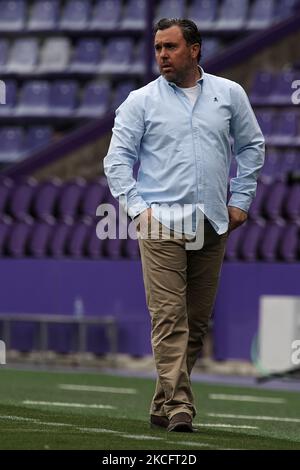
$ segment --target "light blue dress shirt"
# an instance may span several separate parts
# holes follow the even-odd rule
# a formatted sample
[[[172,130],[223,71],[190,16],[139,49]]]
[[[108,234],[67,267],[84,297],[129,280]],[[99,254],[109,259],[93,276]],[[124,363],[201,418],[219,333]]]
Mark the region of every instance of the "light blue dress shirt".
[[[230,180],[231,196],[228,205],[247,211],[256,192],[258,173],[264,162],[264,139],[246,94],[240,85],[230,80],[208,74],[201,69],[201,77],[198,82],[199,94],[197,101],[193,106],[182,89],[161,76],[140,89],[133,91],[117,110],[110,147],[104,161],[104,169],[112,195],[118,199],[131,217],[135,217],[147,208],[152,207],[154,216],[164,223],[162,213],[166,215],[166,206],[181,205],[199,206],[219,235],[227,231],[229,221],[227,203],[228,178],[233,149],[237,164],[237,175]],[[133,168],[138,159],[140,164],[136,180],[133,175]],[[192,230],[182,228],[185,233],[195,234],[196,227],[193,225]],[[160,204],[164,207],[164,211],[159,211]]]

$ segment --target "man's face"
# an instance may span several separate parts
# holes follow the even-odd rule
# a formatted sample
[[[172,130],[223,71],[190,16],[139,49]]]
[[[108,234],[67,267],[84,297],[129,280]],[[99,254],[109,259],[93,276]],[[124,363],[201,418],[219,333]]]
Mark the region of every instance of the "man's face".
[[[199,50],[199,45],[187,45],[186,41],[183,36],[181,28],[175,25],[165,30],[158,30],[156,34],[154,43],[156,58],[160,71],[161,75],[163,75],[166,80],[176,83],[181,83],[190,72],[190,71],[194,66]]]

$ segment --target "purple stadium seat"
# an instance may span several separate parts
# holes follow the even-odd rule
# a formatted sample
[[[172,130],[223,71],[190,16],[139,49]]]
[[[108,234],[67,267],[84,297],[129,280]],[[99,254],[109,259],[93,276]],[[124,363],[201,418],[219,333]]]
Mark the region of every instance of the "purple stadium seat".
[[[51,31],[56,29],[59,15],[59,0],[35,0],[35,1],[32,7],[30,17],[28,23],[28,29],[33,31],[38,30],[47,30]]]
[[[212,58],[213,58],[214,55],[218,53],[221,47],[219,39],[215,38],[205,38],[204,40],[202,54],[204,60],[208,60]]]
[[[254,0],[250,10],[249,21],[248,19],[247,27],[250,29],[262,29],[267,27],[274,21],[275,11],[275,4],[274,0]]]
[[[202,30],[211,30],[212,27],[214,27],[214,23],[216,19],[217,11],[217,0],[193,0],[188,10],[188,18],[191,18],[198,26]]]
[[[50,87],[49,82],[42,80],[35,80],[33,81],[29,81],[24,84],[21,90],[19,105],[16,111],[18,115],[36,115],[45,116],[49,114]]]
[[[73,228],[72,223],[73,222],[68,221],[64,222],[60,222],[56,224],[54,229],[53,234],[49,243],[49,252],[52,257],[57,258],[65,257],[67,251],[68,241]]]
[[[1,13],[0,20],[0,31],[19,31],[23,29],[25,20],[26,10],[26,5],[24,0],[0,0],[0,9]]]
[[[52,235],[55,226],[53,221],[46,222],[38,221],[33,226],[29,242],[28,243],[28,247],[30,255],[37,258],[46,257],[48,254],[48,245]]]
[[[119,238],[115,239],[110,239],[108,238],[103,241],[104,251],[105,256],[111,259],[118,259],[122,257],[122,253],[124,242],[124,240],[120,240]]]
[[[23,153],[24,139],[24,130],[20,127],[2,127],[0,130],[0,140],[1,144],[0,149],[0,162],[12,162],[20,160],[23,156],[24,152]]]
[[[14,109],[16,104],[17,96],[17,85],[16,81],[12,79],[7,79],[9,80],[5,80],[5,103],[1,104],[0,105],[0,116],[8,116],[14,113]]]
[[[96,219],[96,211],[98,206],[105,201],[108,193],[108,188],[107,183],[105,179],[101,179],[100,181],[89,182],[84,193],[81,205],[81,212],[83,216],[87,216]]]
[[[275,145],[277,143],[289,145],[298,135],[299,131],[299,116],[297,112],[291,111],[285,111],[277,115],[274,124],[274,129],[272,141]]]
[[[86,186],[86,181],[82,178],[76,178],[75,180],[69,181],[64,184],[60,192],[58,203],[58,217],[62,220],[75,220],[79,212],[79,208]]]
[[[278,252],[280,244],[281,239],[285,228],[285,222],[282,220],[277,220],[276,222],[268,223],[265,228],[263,234],[261,242],[259,246],[259,254],[261,259],[268,262],[274,262],[278,257]]]
[[[46,222],[52,220],[57,215],[56,210],[56,206],[57,202],[62,186],[62,181],[57,178],[53,178],[53,179],[40,182],[34,194],[33,207],[33,213],[36,218]]]
[[[121,0],[97,0],[95,4],[91,19],[89,26],[90,30],[114,30],[118,29],[118,25],[121,13]]]
[[[282,215],[284,201],[287,195],[288,188],[284,182],[280,181],[276,181],[271,185],[264,201],[264,212],[267,218],[273,220],[281,219]]]
[[[39,51],[39,46],[37,38],[23,38],[21,39],[16,39],[12,45],[8,61],[6,67],[7,72],[32,72],[37,64]]]
[[[269,71],[260,71],[255,74],[250,95],[250,100],[253,105],[258,104],[268,103],[272,97],[273,90],[275,85],[275,77],[273,73]]]
[[[86,245],[90,231],[91,224],[92,224],[91,220],[87,219],[79,222],[73,225],[71,233],[69,238],[67,242],[67,253],[73,257],[77,258],[81,258],[85,256],[86,252]]]
[[[280,166],[279,170],[281,177],[281,179],[285,180],[288,175],[299,168],[300,164],[300,156],[298,152],[294,150],[289,150],[285,151],[280,160]]]
[[[105,81],[99,82],[92,82],[87,84],[84,89],[83,92],[81,104],[77,111],[77,116],[90,117],[100,117],[104,115],[107,111],[109,107],[110,97],[110,86],[109,82]]]
[[[299,4],[298,0],[281,0],[277,2],[276,1],[275,10],[275,16],[277,21],[281,21],[293,13],[293,12],[298,3],[299,6]]]
[[[11,230],[12,226],[12,219],[6,216],[2,216],[1,218],[0,216],[0,255],[1,257],[5,255],[6,253],[6,248],[7,242],[10,237]]]
[[[125,241],[124,251],[127,258],[132,259],[138,259],[140,258],[140,254],[138,242],[139,241],[129,238]]]
[[[8,57],[9,47],[9,41],[6,39],[1,38],[0,41],[0,71],[5,71]]]
[[[49,144],[52,138],[53,134],[53,129],[48,126],[33,126],[28,129],[25,141],[25,148],[27,152],[32,152],[36,151]]]
[[[134,81],[129,80],[127,81],[123,81],[117,85],[117,86],[114,92],[114,96],[112,105],[112,109],[117,109],[120,105],[128,96],[130,92],[136,88],[136,85]]]
[[[288,70],[277,74],[277,75],[274,81],[274,87],[272,90],[272,94],[269,99],[269,103],[274,105],[283,104],[287,104],[287,105],[291,104],[292,83],[299,78],[299,73],[293,70]]]
[[[27,220],[30,215],[31,207],[33,199],[37,186],[37,182],[34,178],[30,178],[22,183],[15,185],[13,192],[10,199],[9,210],[11,216],[20,221]]]
[[[228,261],[237,261],[239,258],[239,249],[241,242],[243,239],[243,234],[245,230],[246,226],[245,224],[238,228],[239,229],[234,230],[230,233],[226,243],[225,258]]]
[[[134,30],[132,29],[143,30],[146,24],[145,18],[146,20],[146,0],[128,0],[124,13],[122,17],[121,26],[122,29],[127,29]]]
[[[264,165],[263,165],[261,173],[261,179],[265,182],[269,182],[277,178],[281,175],[280,169],[282,156],[281,155],[278,151],[274,149],[270,150],[267,151]]]
[[[52,116],[58,116],[62,117],[65,116],[69,116],[73,113],[75,108],[77,104],[78,84],[75,80],[58,80],[53,83],[51,88],[50,95],[50,112]]]
[[[87,256],[93,259],[95,259],[103,257],[103,241],[98,238],[96,232],[96,225],[97,224],[93,223],[90,229],[90,231],[88,239],[86,245],[86,250]]]
[[[221,6],[220,15],[218,20],[216,24],[217,29],[224,30],[240,30],[244,25],[247,17],[249,5],[249,0],[223,0]]]
[[[57,37],[53,38],[49,38],[45,40],[41,48],[40,55],[40,63],[37,71],[46,72],[62,72],[66,70],[70,59],[71,51],[71,43],[69,38],[65,37]]]
[[[274,132],[274,112],[272,111],[259,111],[257,112],[256,113],[256,117],[257,119],[263,134],[268,137],[268,136],[272,136]]]
[[[101,41],[99,39],[87,38],[83,38],[78,41],[75,49],[71,64],[69,68],[71,71],[82,72],[94,72],[96,68],[100,61],[103,46]]]
[[[288,224],[284,231],[281,241],[279,249],[279,253],[282,260],[286,262],[293,262],[297,261],[299,255],[300,241],[300,232],[299,223]]]
[[[8,209],[8,205],[10,197],[13,191],[14,186],[14,182],[10,178],[6,177],[0,179],[0,217],[7,213]]]
[[[60,24],[60,29],[64,30],[82,30],[86,29],[88,22],[90,14],[91,5],[89,0],[67,0],[62,13]]]
[[[184,18],[185,16],[185,1],[183,0],[161,0],[158,5],[156,15],[155,21],[157,21],[162,18]]]
[[[110,72],[127,72],[130,68],[131,63],[133,58],[133,40],[130,38],[115,38],[109,40],[106,46],[103,59],[99,66],[99,71],[103,73]]]
[[[285,199],[284,204],[284,212],[288,219],[295,220],[300,220],[300,184],[296,183],[290,187]]]
[[[24,221],[17,221],[13,224],[11,228],[10,235],[7,241],[7,250],[9,255],[13,257],[26,257],[29,238],[31,233],[33,224],[32,219],[27,217]]]
[[[270,188],[270,185],[262,181],[260,181],[257,186],[256,196],[255,197],[251,205],[249,210],[248,215],[251,220],[256,220],[261,218],[263,213],[263,210],[264,202]]]
[[[258,249],[261,243],[262,238],[265,226],[265,222],[262,220],[254,222],[248,221],[243,234],[240,246],[240,250],[241,258],[246,261],[255,261],[258,257]]]

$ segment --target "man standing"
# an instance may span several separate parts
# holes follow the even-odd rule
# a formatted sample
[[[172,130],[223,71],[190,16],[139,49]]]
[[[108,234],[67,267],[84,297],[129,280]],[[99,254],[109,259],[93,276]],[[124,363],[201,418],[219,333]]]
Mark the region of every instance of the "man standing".
[[[196,413],[190,380],[190,375],[202,346],[215,298],[228,233],[245,222],[250,204],[255,194],[258,174],[264,160],[264,140],[244,90],[235,82],[208,74],[198,65],[201,55],[201,36],[197,27],[191,20],[161,19],[155,27],[155,53],[161,76],[142,88],[131,93],[117,111],[111,144],[104,162],[104,168],[112,194],[116,197],[140,227],[147,222],[159,223],[160,233],[166,227],[171,236],[140,236],[139,240],[147,302],[152,322],[152,345],[158,377],[150,412],[151,427],[165,428],[169,431],[193,432],[192,420]],[[234,151],[238,167],[237,176],[231,179],[230,187],[231,197],[227,206],[227,184],[231,158],[231,136],[234,142]],[[197,249],[187,247],[201,229],[204,239],[203,246]],[[193,219],[187,228],[185,213],[177,209],[182,206],[189,206],[188,216]],[[137,181],[133,178],[133,166],[139,160],[140,164]],[[199,212],[204,218],[204,222],[199,224]]]

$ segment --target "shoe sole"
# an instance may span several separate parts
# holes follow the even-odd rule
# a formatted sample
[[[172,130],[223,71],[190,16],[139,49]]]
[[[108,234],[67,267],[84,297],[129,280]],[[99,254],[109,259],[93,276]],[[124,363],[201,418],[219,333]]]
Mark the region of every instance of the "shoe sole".
[[[167,429],[169,433],[170,432],[181,432],[190,433],[194,432],[194,430],[191,424],[187,423],[179,423],[181,422],[177,423],[172,427]]]

